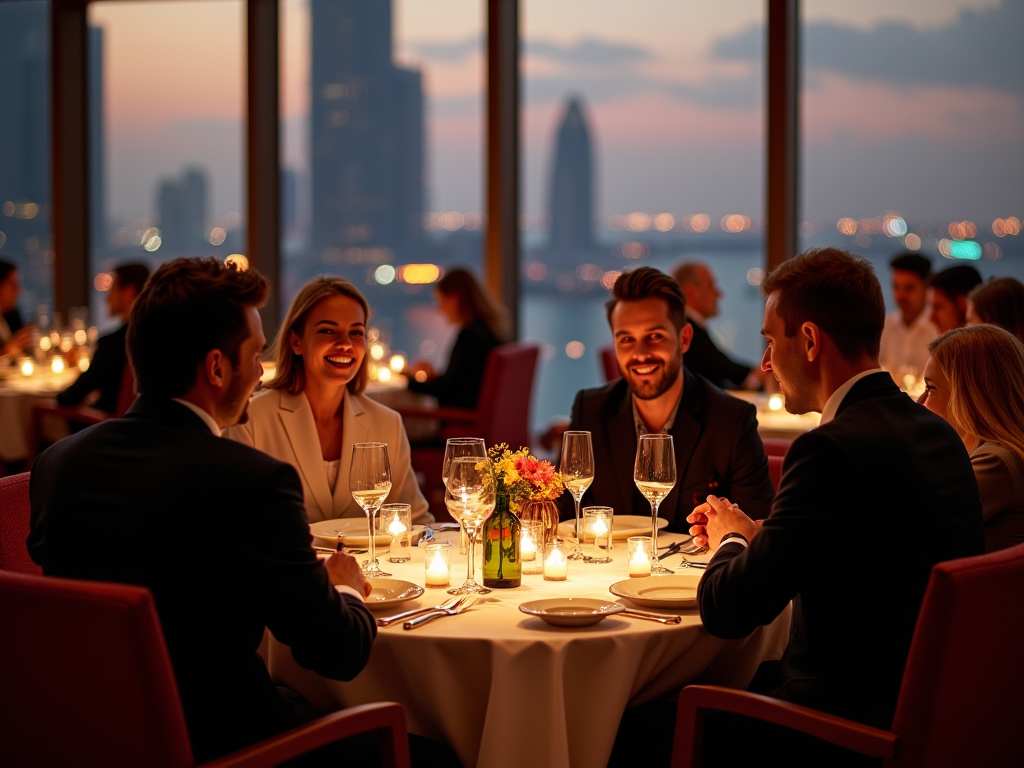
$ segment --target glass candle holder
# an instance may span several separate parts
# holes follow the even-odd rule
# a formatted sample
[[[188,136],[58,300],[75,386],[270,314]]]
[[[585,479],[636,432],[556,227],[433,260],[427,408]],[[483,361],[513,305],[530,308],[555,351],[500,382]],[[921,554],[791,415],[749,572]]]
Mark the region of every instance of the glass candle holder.
[[[411,506],[407,504],[394,503],[382,505],[378,518],[379,522],[380,533],[390,535],[392,540],[389,553],[389,562],[397,563],[406,562],[411,559]]]
[[[452,546],[446,543],[427,544],[424,548],[425,578],[425,586],[429,588],[443,588],[448,586],[450,581],[451,554]]]
[[[568,559],[568,549],[566,543],[560,540],[552,539],[544,545],[543,578],[548,581],[563,581],[567,579]]]
[[[592,506],[583,508],[583,547],[589,563],[611,563],[613,508],[601,506]]]
[[[543,547],[545,534],[543,520],[524,520],[521,524],[521,538],[520,553],[522,560],[522,574],[537,574],[543,572]]]
[[[645,577],[650,575],[654,557],[653,540],[648,536],[637,536],[627,538],[627,554],[630,577]]]

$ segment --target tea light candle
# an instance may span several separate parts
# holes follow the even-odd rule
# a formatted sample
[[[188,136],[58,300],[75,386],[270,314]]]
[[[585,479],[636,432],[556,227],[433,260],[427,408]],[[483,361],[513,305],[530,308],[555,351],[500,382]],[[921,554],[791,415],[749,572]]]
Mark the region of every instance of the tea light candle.
[[[31,376],[35,370],[35,366],[31,359],[27,358],[22,361],[20,368],[21,372],[24,376]]]
[[[778,394],[772,394],[768,400],[768,408],[772,411],[780,411],[784,406],[784,401],[782,396]]]
[[[522,560],[522,574],[540,574],[543,569],[543,552],[537,550],[543,550],[544,532],[543,522],[535,520],[524,520],[522,524],[520,546],[520,552]]]
[[[536,561],[537,547],[532,530],[523,530],[521,538],[520,552],[523,561]]]
[[[605,546],[607,546],[609,534],[609,529],[606,523],[603,519],[597,518],[593,525],[593,531],[595,539],[595,546],[600,547],[601,545],[600,541],[602,537],[605,539]]]
[[[650,553],[651,541],[651,537],[630,537],[627,541],[627,548],[629,560],[629,573],[630,577],[642,577],[649,576],[651,572],[652,559]]]
[[[51,362],[51,369],[53,373],[58,374],[62,373],[65,369],[65,363],[63,357],[55,356]]]
[[[450,579],[450,544],[430,544],[425,549],[425,586],[430,587],[448,587]]]
[[[409,561],[411,554],[411,543],[410,539],[411,521],[411,505],[398,503],[399,504],[384,504],[381,509],[380,525],[392,538],[389,553],[389,561],[397,563]]]
[[[407,531],[406,527],[402,523],[399,517],[396,515],[391,522],[387,529],[393,538],[399,538]]]
[[[567,560],[561,541],[548,544],[545,548],[545,552],[543,570],[543,576],[544,580],[557,581],[562,581],[567,579],[567,571],[568,567]]]

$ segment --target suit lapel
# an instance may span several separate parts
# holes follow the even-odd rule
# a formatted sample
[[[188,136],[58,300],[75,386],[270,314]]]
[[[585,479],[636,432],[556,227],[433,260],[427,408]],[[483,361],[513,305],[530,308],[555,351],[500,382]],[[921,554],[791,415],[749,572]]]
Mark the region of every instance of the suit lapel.
[[[359,398],[346,389],[343,405],[343,424],[341,461],[333,499],[333,517],[341,517],[349,513],[353,515],[364,513],[351,496],[349,482],[352,454],[352,446],[356,443],[368,441],[369,429],[368,417]]]
[[[320,444],[310,407],[304,394],[292,395],[280,389],[279,415],[297,461],[297,468],[302,474],[323,519],[330,519],[332,509],[331,496],[324,467]]]
[[[677,479],[676,486],[661,505],[662,516],[671,522],[679,516],[681,504],[689,505],[690,500],[681,501],[680,488],[684,485],[689,485],[687,473],[703,428],[704,420],[703,389],[696,376],[684,368],[684,388],[680,404],[671,431],[677,466]],[[688,508],[686,514],[693,510]]]
[[[631,406],[631,396],[626,388],[626,394],[617,413],[608,420],[607,430],[613,462],[612,466],[622,469],[613,473],[618,482],[621,504],[616,510],[623,510],[620,514],[632,514],[634,492],[638,493],[633,482],[633,469],[636,457],[637,441]]]

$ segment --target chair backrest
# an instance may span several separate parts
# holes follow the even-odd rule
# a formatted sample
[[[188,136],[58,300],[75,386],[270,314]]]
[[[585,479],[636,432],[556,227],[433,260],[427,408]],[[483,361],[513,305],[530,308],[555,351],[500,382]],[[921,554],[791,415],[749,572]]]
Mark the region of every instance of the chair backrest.
[[[1024,611],[1020,601],[1024,591],[1024,544],[984,555],[937,564],[933,569],[916,626],[901,687],[892,729],[900,738],[897,756],[889,765],[940,768],[970,765],[992,767],[1024,765]]]
[[[118,417],[123,416],[133,403],[136,397],[134,372],[130,363],[126,362],[122,372],[122,376],[116,408],[114,416]]]
[[[601,371],[604,377],[605,382],[610,382],[621,378],[621,373],[619,369],[613,345],[609,345],[600,348],[600,357]]]
[[[182,709],[157,614],[149,591],[141,587],[0,572],[0,681],[0,765],[24,768],[65,765],[92,767],[133,766],[145,768],[183,768],[194,764]]]
[[[769,456],[775,456],[784,457],[793,441],[779,438],[762,438],[762,442],[764,447],[765,453]]]
[[[768,455],[768,466],[770,478],[775,491],[778,491],[779,485],[781,480],[784,458],[780,456]]]
[[[41,575],[43,570],[31,560],[25,543],[30,530],[30,507],[29,484],[30,473],[26,473],[0,478],[0,569],[28,574]]]
[[[476,426],[477,434],[483,437],[489,446],[504,442],[514,449],[529,445],[529,426],[530,408],[534,378],[539,351],[536,345],[517,342],[498,346],[490,352],[485,369],[477,405],[478,421]]]

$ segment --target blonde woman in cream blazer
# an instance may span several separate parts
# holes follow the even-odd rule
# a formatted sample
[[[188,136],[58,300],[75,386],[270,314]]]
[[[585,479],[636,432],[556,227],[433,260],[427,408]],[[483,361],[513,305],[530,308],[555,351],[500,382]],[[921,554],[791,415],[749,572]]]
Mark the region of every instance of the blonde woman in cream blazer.
[[[411,451],[400,414],[362,395],[367,380],[365,330],[370,311],[360,292],[342,278],[318,277],[306,284],[293,301],[274,346],[276,376],[249,404],[247,421],[225,431],[227,437],[245,443],[295,467],[302,482],[308,522],[347,517],[366,517],[349,492],[349,474],[353,444],[363,442],[386,442],[392,474],[392,489],[385,502],[411,504],[413,523],[432,523],[427,501],[419,490],[410,461]]]

